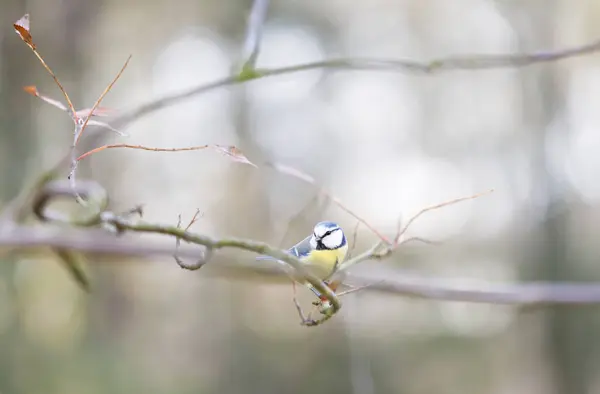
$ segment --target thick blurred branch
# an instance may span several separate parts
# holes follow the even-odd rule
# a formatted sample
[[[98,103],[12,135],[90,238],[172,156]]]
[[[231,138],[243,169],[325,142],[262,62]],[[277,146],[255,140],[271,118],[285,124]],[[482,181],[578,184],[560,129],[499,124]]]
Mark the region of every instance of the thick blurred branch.
[[[308,273],[299,260],[283,251],[258,241],[235,238],[218,239],[190,232],[183,227],[149,223],[129,217],[131,213],[120,215],[100,208],[106,207],[106,197],[100,186],[91,182],[82,182],[77,185],[79,190],[73,191],[67,180],[46,183],[33,199],[33,210],[38,218],[49,223],[44,226],[27,226],[12,222],[0,222],[0,247],[15,249],[49,247],[95,253],[144,256],[155,255],[173,255],[174,249],[130,239],[126,239],[93,227],[100,226],[115,230],[119,233],[128,232],[164,234],[207,248],[201,252],[188,248],[177,251],[178,256],[197,258],[214,249],[233,248],[271,256],[286,262],[297,274],[308,281],[331,302],[334,311],[313,324],[318,324],[332,317],[341,306],[338,297],[322,282]],[[367,285],[364,290],[376,290],[404,296],[427,299],[513,305],[525,307],[560,305],[591,305],[600,304],[600,284],[554,283],[543,282],[508,285],[495,285],[486,283],[468,288],[459,288],[434,278],[417,278],[404,275],[393,278],[370,278],[347,274],[346,279],[359,285]],[[87,207],[92,213],[83,220],[75,220],[65,215],[60,215],[47,209],[47,205],[55,198],[77,192],[91,200]],[[288,275],[277,266],[215,265],[217,275],[227,276],[246,271],[258,272],[267,275]],[[391,254],[393,250],[386,246],[382,252],[377,252],[377,245],[355,258],[362,261],[381,258]],[[53,222],[78,226],[79,230],[51,224]],[[199,266],[211,263],[205,260]]]
[[[18,249],[34,249],[48,247],[68,249],[76,251],[111,255],[132,256],[172,256],[174,252],[173,246],[160,245],[155,242],[141,241],[133,237],[117,237],[99,229],[80,229],[66,228],[62,226],[42,226],[14,225],[0,228],[0,257],[8,251]],[[189,258],[197,258],[201,252],[194,248],[185,248],[178,250],[178,256]]]
[[[490,283],[455,286],[440,278],[427,278],[402,275],[380,277],[374,276],[365,277],[349,273],[346,279],[353,284],[368,285],[363,291],[379,291],[414,298],[447,301],[512,305],[523,307],[542,307],[558,305],[600,305],[600,283],[563,283],[541,282],[499,285]],[[75,230],[54,226],[17,226],[0,231],[0,251],[3,247],[24,249],[28,248],[57,247],[84,252],[126,256],[171,256],[174,252],[173,248],[135,239],[131,237],[121,238],[96,229],[81,229]],[[213,247],[234,248],[281,257],[283,252],[259,242],[241,239],[215,239],[200,235],[189,233],[185,235],[176,231],[176,227],[154,225],[141,223],[125,225],[133,232],[141,231],[158,232],[175,236],[174,232],[191,243],[199,243]],[[210,275],[228,276],[235,277],[246,272],[256,273],[268,276],[287,276],[278,266],[246,266],[241,265],[225,265],[221,268],[215,266]],[[182,257],[198,258],[200,252],[194,248],[183,248],[177,253]]]
[[[455,301],[519,306],[520,307],[544,307],[565,305],[572,306],[600,305],[600,283],[535,282],[509,285],[509,284],[500,285],[488,283],[460,287],[447,283],[451,281],[435,278],[420,278],[404,276],[392,279],[372,278],[367,279],[349,274],[348,279],[361,285],[367,285],[366,289],[375,290],[409,297],[445,301]],[[378,281],[371,285],[373,281]]]

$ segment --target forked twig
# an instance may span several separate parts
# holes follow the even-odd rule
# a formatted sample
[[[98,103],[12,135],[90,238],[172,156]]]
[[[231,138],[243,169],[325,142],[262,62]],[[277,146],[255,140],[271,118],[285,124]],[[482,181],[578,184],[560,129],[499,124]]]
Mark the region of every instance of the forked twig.
[[[435,210],[461,202],[478,198],[482,196],[493,192],[495,190],[491,189],[488,191],[465,197],[463,197],[448,201],[424,208],[411,217],[407,223],[403,228],[399,228],[393,242],[393,248],[398,247],[400,238],[403,236],[414,221],[427,212]]]
[[[406,225],[402,229],[399,225],[398,231],[392,243],[382,240],[366,251],[355,257],[349,259],[342,263],[338,269],[338,271],[342,271],[354,265],[367,260],[374,259],[382,259],[388,256],[401,245],[411,242],[422,242],[428,244],[435,244],[436,242],[419,237],[412,237],[400,242],[400,238],[404,235],[411,225],[421,216],[425,213],[434,210],[461,202],[474,199],[493,192],[493,188],[488,191],[465,197],[463,197],[433,205],[422,209],[410,218]]]
[[[90,118],[106,95],[112,88],[117,81],[121,76],[128,65],[128,64],[132,56],[133,55],[129,55],[122,67],[117,74],[113,79],[107,86],[102,93],[98,98],[94,104],[91,110],[89,115],[85,117],[85,120],[81,128],[75,136],[74,141],[73,148],[76,146],[84,131],[88,124]]]
[[[312,323],[314,321],[310,318],[310,314],[308,317],[305,316],[302,308],[298,300],[297,295],[297,290],[296,281],[292,278],[293,300],[296,309],[299,317],[301,321],[301,325],[304,325]]]
[[[354,228],[352,238],[350,249],[347,254],[347,259],[353,258],[352,257],[352,255],[355,249],[357,241],[358,229],[361,223],[362,222],[358,221],[357,222]]]
[[[182,268],[190,270],[196,270],[202,267],[207,261],[212,253],[212,249],[208,247],[206,249],[203,256],[194,263],[190,264],[185,263],[178,255],[178,251],[180,247],[181,241],[180,237],[176,237],[175,246],[175,252],[173,256],[178,265]],[[198,207],[191,220],[189,222],[183,232],[187,232],[191,227],[201,217],[199,208]],[[181,214],[178,214],[177,229],[181,228],[181,221],[182,219]]]
[[[374,286],[376,286],[384,282],[386,280],[380,280],[372,283],[355,287],[352,287],[351,289],[341,292],[335,294],[339,297],[341,297],[358,291]]]
[[[121,69],[100,95],[94,104],[88,116],[85,116],[85,121],[81,122],[74,113],[74,119],[75,127],[73,141],[71,148],[71,168],[68,177],[74,190],[76,182],[75,175],[77,169],[78,163],[76,156],[76,149],[78,142],[87,126],[90,119],[101,102],[122,74],[127,66],[131,58],[131,54],[125,62]],[[79,195],[75,195],[77,201],[83,206],[84,202]]]

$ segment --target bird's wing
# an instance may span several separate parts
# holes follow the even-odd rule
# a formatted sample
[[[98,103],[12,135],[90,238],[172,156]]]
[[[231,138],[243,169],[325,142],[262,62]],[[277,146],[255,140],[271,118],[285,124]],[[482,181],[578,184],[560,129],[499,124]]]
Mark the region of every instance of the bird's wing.
[[[300,257],[308,253],[311,250],[310,241],[311,236],[309,234],[306,238],[287,250],[288,253],[296,257]],[[273,260],[277,261],[278,259],[265,255],[261,255],[256,257],[257,260]]]
[[[311,250],[310,240],[312,235],[309,235],[303,240],[298,243],[288,250],[291,253],[296,257],[300,257],[304,256],[310,252]]]

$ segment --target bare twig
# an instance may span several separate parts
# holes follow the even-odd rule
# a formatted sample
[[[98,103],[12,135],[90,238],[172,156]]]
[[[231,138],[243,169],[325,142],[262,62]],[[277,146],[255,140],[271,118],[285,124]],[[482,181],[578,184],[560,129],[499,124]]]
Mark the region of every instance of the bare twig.
[[[493,192],[493,189],[477,194],[448,201],[421,209],[419,212],[410,218],[406,225],[402,228],[399,228],[393,242],[393,247],[397,247],[399,244],[400,238],[405,234],[408,229],[419,217],[428,212],[452,205],[461,202],[478,198],[482,196]],[[421,240],[421,238],[413,238],[416,239]]]
[[[343,262],[338,269],[338,271],[343,271],[358,263],[368,260],[380,260],[388,256],[401,245],[411,242],[417,241],[425,243],[429,243],[433,244],[435,242],[418,237],[412,237],[401,242],[398,241],[408,229],[412,223],[422,215],[427,212],[461,202],[474,199],[480,197],[493,191],[494,190],[488,190],[490,191],[448,201],[424,208],[411,217],[404,227],[399,229],[392,243],[386,240],[381,240],[366,251],[355,257],[349,259]]]
[[[194,87],[182,92],[163,97],[142,105],[121,116],[113,122],[117,128],[124,127],[146,115],[158,110],[177,104],[184,100],[217,88],[268,77],[324,68],[334,70],[364,70],[413,73],[423,75],[428,75],[448,71],[473,70],[485,70],[501,68],[515,68],[556,61],[589,54],[600,51],[600,39],[581,46],[551,51],[540,51],[527,53],[513,54],[477,55],[452,56],[424,62],[412,60],[357,58],[338,58],[277,68],[257,68],[251,73],[246,73],[241,79],[239,75],[234,75]]]
[[[190,221],[186,227],[186,231],[190,229],[192,225],[196,223],[202,215],[200,214],[200,210],[201,209],[197,208],[195,213]]]
[[[76,156],[76,148],[79,141],[88,124],[90,119],[107,93],[111,90],[113,86],[123,73],[131,58],[130,54],[120,70],[98,98],[94,104],[88,116],[85,116],[85,119],[82,123],[74,111],[72,115],[75,126],[73,141],[71,148],[71,168],[68,177],[74,190],[76,185],[75,174],[77,169],[78,163]],[[79,203],[83,204],[84,202],[78,194],[74,194]]]
[[[124,148],[141,150],[159,152],[173,152],[190,151],[203,150],[209,148],[215,150],[233,161],[255,167],[257,167],[254,163],[250,162],[237,147],[233,146],[217,145],[216,144],[176,148],[168,148],[150,147],[141,145],[121,144],[108,144],[93,149],[84,153],[74,160],[79,161],[91,155],[108,149],[119,148]]]
[[[399,242],[398,246],[404,245],[411,242],[418,242],[429,245],[438,245],[442,244],[442,242],[429,240],[421,237],[411,237]]]
[[[124,128],[139,119],[154,112],[180,103],[185,100],[201,94],[209,92],[218,88],[234,85],[238,83],[242,83],[237,75],[234,75],[211,82],[190,88],[185,91],[163,97],[141,105],[134,109],[117,117],[112,123],[116,129],[120,129]]]
[[[357,241],[358,229],[360,225],[360,221],[357,221],[353,231],[351,243],[350,248],[347,255],[347,259],[351,259],[355,249]]]
[[[201,258],[198,258],[191,264],[186,263],[180,258],[178,253],[180,248],[181,238],[176,236],[175,251],[173,257],[179,266],[185,269],[192,270],[196,270],[200,268],[205,264],[206,264],[212,255],[212,249],[207,247],[204,252]],[[200,209],[197,209],[194,215],[184,230],[184,231],[188,231],[194,223],[199,219]],[[177,228],[181,228],[181,213],[178,216]]]
[[[88,116],[86,116],[82,126],[78,133],[74,136],[74,140],[73,147],[77,145],[81,136],[85,130],[90,119],[98,107],[99,105],[106,95],[112,88],[119,78],[120,78],[128,64],[132,56],[129,55],[122,67],[117,74],[109,84],[98,98],[94,104]]]
[[[210,145],[193,146],[189,147],[173,148],[147,147],[148,146],[127,144],[121,143],[123,144],[115,144],[105,145],[91,150],[83,154],[76,158],[76,161],[79,161],[91,155],[107,149],[121,148],[125,148],[141,150],[160,152],[175,152],[190,151],[203,150],[212,146]]]
[[[254,0],[251,8],[247,26],[243,52],[244,63],[242,67],[242,72],[249,70],[254,70],[257,58],[260,50],[260,46],[263,27],[269,4],[269,0]]]
[[[340,297],[359,291],[375,286],[380,283],[383,283],[385,280],[382,280],[384,279],[371,283],[355,287],[353,287],[348,290],[341,292],[336,293],[338,297]]]
[[[309,325],[313,324],[314,326],[314,320],[311,319],[310,314],[309,316],[305,316],[302,308],[298,300],[297,295],[297,288],[296,283],[293,279],[292,281],[293,297],[293,302],[296,309],[302,325]]]

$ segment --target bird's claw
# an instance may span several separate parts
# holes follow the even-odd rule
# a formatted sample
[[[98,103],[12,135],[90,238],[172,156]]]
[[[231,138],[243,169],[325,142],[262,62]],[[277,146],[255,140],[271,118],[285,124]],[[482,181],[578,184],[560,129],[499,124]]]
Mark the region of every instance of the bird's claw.
[[[333,310],[334,309],[332,304],[327,300],[328,301],[320,302],[320,305],[319,312],[324,315],[329,316],[332,314]]]

